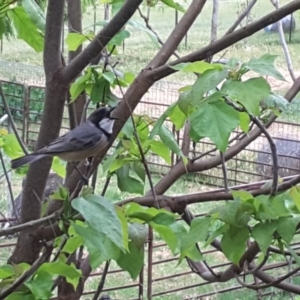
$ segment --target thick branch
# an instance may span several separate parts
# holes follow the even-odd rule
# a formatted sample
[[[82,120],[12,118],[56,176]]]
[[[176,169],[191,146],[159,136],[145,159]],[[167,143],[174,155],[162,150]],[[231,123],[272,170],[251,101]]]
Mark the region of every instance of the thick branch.
[[[115,34],[119,32],[126,23],[133,15],[139,6],[142,2],[142,0],[127,0],[124,4],[120,10],[112,19],[96,36],[86,48],[63,69],[62,69],[60,74],[61,78],[64,82],[69,83],[89,64],[91,60],[99,54],[108,43]]]
[[[151,70],[152,69],[156,68],[166,63],[171,56],[175,51],[182,40],[202,10],[203,7],[207,0],[193,0],[188,9],[169,36],[165,43],[157,54],[150,62],[148,66]]]
[[[192,62],[202,60],[223,50],[246,37],[250,36],[256,32],[273,23],[292,13],[300,8],[300,0],[292,2],[269,14],[252,23],[247,26],[235,31],[232,33],[224,36],[220,39],[203,48],[200,50],[193,52],[174,61],[173,61],[168,65],[164,65],[153,70],[149,70],[147,74],[151,78],[156,81],[176,72],[177,71],[169,67],[169,65],[174,65],[178,64],[182,62]]]

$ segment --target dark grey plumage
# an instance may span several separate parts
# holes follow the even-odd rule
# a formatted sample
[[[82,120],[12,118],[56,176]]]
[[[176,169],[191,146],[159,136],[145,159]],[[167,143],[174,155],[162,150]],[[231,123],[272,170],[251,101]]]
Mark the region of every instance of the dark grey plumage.
[[[62,159],[69,162],[77,162],[96,155],[101,149],[105,147],[112,133],[115,118],[112,117],[111,114],[115,107],[111,108],[100,108],[96,110],[88,117],[87,121],[60,137],[51,142],[48,146],[42,148],[28,155],[12,160],[11,165],[12,169],[18,168],[24,165],[29,164],[42,158],[48,156],[57,156]]]

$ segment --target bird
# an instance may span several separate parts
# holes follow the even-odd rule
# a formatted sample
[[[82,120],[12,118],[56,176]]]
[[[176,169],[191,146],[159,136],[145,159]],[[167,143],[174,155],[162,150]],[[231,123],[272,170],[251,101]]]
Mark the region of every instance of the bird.
[[[11,160],[11,166],[13,170],[36,161],[45,157],[50,157],[57,156],[61,159],[72,163],[81,161],[93,157],[103,149],[108,143],[113,131],[113,126],[116,119],[110,115],[116,107],[102,107],[92,112],[85,122],[74,128],[64,135],[59,137],[51,142],[50,144],[30,154]]]

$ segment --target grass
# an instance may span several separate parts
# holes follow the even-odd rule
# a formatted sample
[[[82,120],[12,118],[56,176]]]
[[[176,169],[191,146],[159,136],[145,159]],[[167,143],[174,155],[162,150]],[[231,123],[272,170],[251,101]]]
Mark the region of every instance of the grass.
[[[42,64],[42,54],[36,54],[22,41],[13,39],[9,41],[4,41],[4,49],[1,59],[7,61],[0,63],[0,77],[32,84],[44,84]],[[258,57],[265,53],[279,54],[276,65],[287,78],[289,82],[284,58],[277,33],[268,35],[261,31],[247,39],[234,45],[227,50],[217,54],[216,58],[223,56],[227,58],[235,57],[241,60],[247,60],[253,57]],[[158,50],[146,34],[131,28],[131,38],[126,40],[124,52],[119,46],[119,53],[114,59],[119,61],[118,67],[122,70],[137,73],[144,67]],[[159,300],[174,299],[181,299],[199,294],[217,293],[213,295],[208,295],[205,299],[217,299],[221,300],[234,299],[256,299],[255,292],[248,290],[234,291],[223,294],[217,294],[218,290],[236,285],[234,281],[225,283],[209,284],[182,290],[170,295],[162,295],[154,298]],[[209,31],[211,11],[211,2],[208,2],[201,15],[189,31],[186,46],[183,41],[178,48],[178,54],[183,55],[196,50],[208,44],[210,31]],[[173,28],[175,21],[174,11],[170,9],[155,8],[151,10],[151,23],[162,39],[165,40]],[[193,80],[193,76],[184,76],[180,74],[175,74],[167,78],[169,87],[172,83],[173,90],[166,92],[165,83],[160,83],[163,92],[151,95],[158,102],[164,103],[176,100],[178,87]],[[220,37],[230,27],[238,11],[242,11],[241,1],[220,1],[220,19],[218,28]],[[157,293],[203,282],[199,277],[194,274],[174,278],[164,281],[155,281],[153,285],[153,292]],[[195,178],[188,180],[180,180],[166,193],[172,195],[195,192],[210,189]],[[178,267],[176,261],[155,265],[153,269],[154,278],[175,274],[190,270],[185,261]],[[295,30],[289,48],[295,71],[300,68],[300,64],[298,53],[300,39],[299,34],[299,29]],[[107,287],[133,283],[126,273],[117,273],[107,276]],[[258,1],[251,15],[254,20],[261,17],[263,13],[270,12],[273,8],[268,1]],[[129,195],[116,189],[116,182],[114,178],[107,191],[107,197],[116,201],[126,199]],[[137,288],[131,288],[120,291],[109,292],[111,297],[117,299],[124,299],[137,298]],[[154,260],[160,260],[171,257],[171,253],[164,247],[154,249]],[[207,204],[198,204],[191,207],[194,213],[203,213],[216,206],[216,202]],[[288,120],[298,121],[298,103],[294,103],[290,108],[290,113],[283,117]],[[226,261],[221,254],[207,255],[207,259],[210,264],[222,263]],[[84,16],[84,28],[92,24],[94,13],[92,9],[88,9]],[[4,210],[7,202],[6,198],[5,187],[1,182],[0,207]],[[87,280],[86,290],[92,290],[96,289],[98,282],[97,278],[93,277]],[[20,178],[14,176],[14,191],[17,195],[21,189]],[[5,262],[10,253],[10,248],[1,249],[1,263]],[[290,299],[290,295],[278,292],[269,299]],[[102,189],[105,179],[100,176],[97,185],[97,192]],[[101,20],[104,11],[99,6],[97,12],[97,20]],[[300,22],[299,13],[294,14],[298,27]],[[284,93],[288,87],[280,85],[279,92]],[[250,174],[248,177],[243,178],[246,182],[254,181]],[[246,168],[246,164],[242,162],[238,162],[240,169]],[[158,181],[162,176],[154,175],[154,182]],[[256,160],[249,153],[244,158]],[[160,115],[161,111],[152,111],[151,113]],[[291,1],[281,1],[281,6]],[[213,175],[221,175],[219,169]],[[138,15],[134,17],[142,22]],[[86,295],[86,300],[92,297]],[[116,264],[111,267],[116,269]],[[296,278],[294,283],[299,283]],[[228,17],[229,11],[232,17]],[[143,8],[144,14],[147,9]],[[146,190],[150,189],[147,184]],[[160,239],[155,241],[161,243]],[[236,166],[234,161],[232,166]],[[65,54],[67,50],[65,46]]]

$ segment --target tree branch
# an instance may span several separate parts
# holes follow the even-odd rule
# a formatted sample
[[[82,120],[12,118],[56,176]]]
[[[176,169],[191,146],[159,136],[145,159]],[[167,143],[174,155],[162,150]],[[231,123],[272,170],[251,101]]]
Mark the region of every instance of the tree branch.
[[[142,0],[127,0],[124,4],[120,10],[111,20],[96,36],[86,48],[63,69],[60,71],[60,76],[64,83],[69,83],[89,64],[91,60],[99,54],[108,43],[115,34],[119,32],[126,23],[133,15],[139,6],[142,2]]]
[[[263,28],[277,21],[299,9],[300,9],[300,1],[298,0],[290,3],[250,24],[230,34],[224,36],[220,39],[197,51],[191,53],[176,60],[171,62],[167,65],[158,66],[153,70],[148,70],[147,76],[155,81],[157,81],[178,71],[171,68],[171,66],[184,62],[192,62],[202,60],[219,52],[223,50],[237,42],[253,34]]]
[[[148,66],[150,70],[154,69],[166,63],[180,43],[202,10],[203,7],[207,0],[193,0],[189,7],[181,19],[170,34],[168,38],[160,50],[150,62]]]

